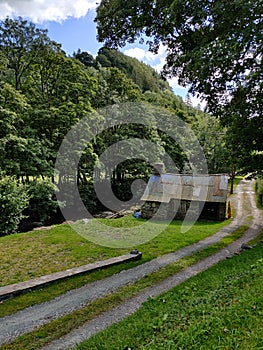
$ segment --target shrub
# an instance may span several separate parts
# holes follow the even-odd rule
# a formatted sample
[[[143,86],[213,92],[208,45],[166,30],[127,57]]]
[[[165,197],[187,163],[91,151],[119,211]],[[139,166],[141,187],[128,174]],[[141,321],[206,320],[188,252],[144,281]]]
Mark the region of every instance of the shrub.
[[[53,214],[57,212],[58,207],[58,203],[55,196],[57,189],[50,179],[43,180],[35,180],[31,181],[27,186],[30,199],[28,208],[25,213],[29,216],[30,221],[36,221],[45,222],[50,219]]]
[[[28,206],[29,201],[29,197],[26,189],[24,185],[18,183],[13,177],[2,175],[0,173],[0,232],[0,236],[6,235],[12,233],[16,231],[20,222],[24,217],[23,213],[24,209]]]
[[[81,183],[78,188],[80,196],[85,206],[90,213],[95,213],[96,211],[101,209],[101,205],[97,197],[96,193],[94,189],[94,185],[92,181],[85,183]]]

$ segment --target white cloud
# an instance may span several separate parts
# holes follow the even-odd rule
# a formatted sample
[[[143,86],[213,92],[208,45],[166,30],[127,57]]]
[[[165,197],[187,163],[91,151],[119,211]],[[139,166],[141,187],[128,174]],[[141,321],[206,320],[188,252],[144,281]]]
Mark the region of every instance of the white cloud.
[[[128,49],[127,48],[124,52],[125,55],[135,58],[146,63],[154,61],[158,58],[157,55],[153,54],[153,53],[143,49],[136,47]]]
[[[199,107],[203,110],[205,110],[206,105],[207,105],[206,101],[200,99],[196,97],[191,95],[190,97],[192,105],[195,107]]]
[[[0,18],[3,19],[7,16],[11,17],[15,17],[20,16],[31,20],[36,23],[41,23],[45,21],[52,21],[61,22],[67,18],[72,17],[79,18],[87,14],[88,10],[96,8],[98,4],[98,0],[0,0]]]
[[[159,56],[159,62],[157,64],[153,65],[153,68],[159,73],[161,72],[166,62],[166,56]]]
[[[178,84],[178,78],[176,77],[172,77],[174,78],[167,79],[167,80],[173,91],[175,95],[179,95],[180,96],[184,99],[188,92],[188,88],[186,87],[184,87]]]
[[[148,49],[145,50],[141,48],[137,47],[130,48],[125,50],[124,53],[125,55],[136,58],[139,60],[143,61],[144,63],[151,64],[154,62],[162,61],[162,64],[165,60],[166,54],[166,47],[162,45],[161,45],[157,54],[155,54],[147,50]],[[161,64],[161,62],[156,65],[156,66]]]
[[[136,47],[132,48],[131,48],[124,51],[124,54],[131,57],[135,58],[139,60],[143,60],[145,58],[147,51],[144,50],[140,48]]]

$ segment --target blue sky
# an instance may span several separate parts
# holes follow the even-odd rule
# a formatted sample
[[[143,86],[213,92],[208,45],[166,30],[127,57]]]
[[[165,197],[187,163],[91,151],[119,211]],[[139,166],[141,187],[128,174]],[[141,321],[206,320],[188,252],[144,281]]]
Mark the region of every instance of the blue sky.
[[[80,18],[70,18],[60,23],[54,21],[45,23],[45,27],[48,29],[49,35],[52,39],[62,44],[62,48],[70,55],[79,48],[83,51],[87,51],[95,56],[97,53],[99,48],[103,46],[103,43],[99,43],[96,38],[97,32],[96,27],[96,23],[93,22],[96,15],[95,10],[89,10],[85,16]],[[128,55],[136,58],[150,65],[160,72],[165,60],[165,48],[161,48],[158,55],[154,55],[150,53],[145,45],[135,44],[129,44],[120,51]],[[170,84],[173,88],[174,92],[184,98],[187,92],[185,88],[178,86],[177,79],[170,80]]]
[[[94,21],[99,0],[0,0],[0,19],[4,19],[7,16],[14,18],[20,16],[33,22],[38,26],[48,29],[48,34],[50,38],[61,44],[64,51],[70,56],[79,49],[82,51],[87,51],[95,56],[99,48],[104,45],[96,41],[96,25]],[[157,56],[147,51],[147,47],[137,44],[131,44],[120,50],[128,55],[136,58],[150,65],[160,72],[165,60],[165,47],[161,47]],[[168,81],[176,94],[185,97],[187,90],[179,86],[176,77]],[[195,105],[198,101],[193,98],[192,100]]]
[[[61,43],[63,49],[66,53],[70,55],[79,48],[83,51],[87,51],[93,55],[96,55],[98,50],[102,46],[103,45],[96,40],[96,25],[94,22],[95,14],[95,10],[89,10],[85,17],[77,18],[70,18],[60,23],[55,21],[45,22],[44,27],[48,29],[49,37],[57,42]]]

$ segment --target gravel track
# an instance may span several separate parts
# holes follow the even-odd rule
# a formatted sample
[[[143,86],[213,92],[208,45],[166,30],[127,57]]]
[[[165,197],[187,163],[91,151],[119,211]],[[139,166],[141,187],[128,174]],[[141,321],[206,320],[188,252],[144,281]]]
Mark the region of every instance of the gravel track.
[[[156,296],[168,290],[194,275],[206,269],[214,264],[230,255],[240,247],[242,243],[245,243],[257,235],[263,227],[261,213],[256,207],[251,182],[242,181],[237,188],[235,198],[230,200],[237,210],[238,214],[231,224],[219,231],[214,235],[185,248],[181,249],[174,253],[168,254],[138,266],[99,281],[94,282],[80,288],[73,290],[54,299],[49,302],[43,303],[20,311],[12,315],[0,319],[0,344],[8,343],[20,335],[28,332],[55,319],[81,308],[91,301],[115,291],[120,287],[138,280],[144,276],[153,272],[181,258],[192,254],[218,242],[224,237],[228,235],[249,220],[249,215],[253,214],[254,218],[249,230],[247,230],[243,237],[224,249],[160,283],[145,290],[116,308],[99,316],[73,332],[43,348],[47,350],[67,349],[101,330],[133,313],[140,308],[142,302],[146,301],[149,296]],[[250,201],[250,210],[244,210],[243,201],[244,193],[248,193]]]

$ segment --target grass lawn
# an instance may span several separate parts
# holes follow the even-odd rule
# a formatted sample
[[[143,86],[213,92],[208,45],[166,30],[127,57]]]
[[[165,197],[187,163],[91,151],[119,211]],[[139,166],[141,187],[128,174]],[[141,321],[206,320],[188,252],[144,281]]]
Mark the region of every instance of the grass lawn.
[[[151,224],[152,230],[156,228],[161,231],[163,225],[163,232],[147,242],[143,244],[134,246],[129,249],[111,248],[106,247],[91,242],[75,232],[72,227],[66,224],[54,226],[48,230],[42,231],[35,231],[10,235],[4,237],[0,237],[0,259],[1,263],[0,278],[0,286],[20,282],[43,275],[86,264],[96,261],[106,259],[111,257],[128,253],[133,248],[138,248],[143,254],[143,262],[164,254],[171,252],[188,245],[213,234],[225,225],[229,223],[229,220],[221,223],[207,222],[198,222],[187,232],[183,234],[180,232],[181,226],[181,221],[173,221],[167,228],[165,223],[159,222]],[[125,234],[126,228],[137,226],[139,227],[146,221],[141,219],[135,219],[131,216],[118,219],[108,219],[97,220],[109,226],[109,232],[111,226],[119,227]],[[236,177],[234,182],[237,183],[243,178]]]
[[[14,283],[45,274],[89,263],[90,262],[129,252],[127,250],[113,249],[93,244],[80,236],[68,225],[58,225],[46,231],[37,231],[12,235],[0,238],[0,258],[2,267],[0,273],[2,285]],[[60,281],[42,288],[33,290],[29,293],[22,294],[0,303],[0,317],[6,316],[25,308],[43,302],[48,301],[74,288],[77,288],[96,280],[101,279],[147,261],[158,256],[171,252],[207,237],[216,232],[230,221],[228,220],[222,223],[204,222],[198,222],[185,234],[180,233],[181,222],[175,221],[170,224],[163,233],[147,243],[138,247],[144,255],[140,261],[121,264],[87,274]],[[133,225],[138,221],[130,216],[118,219],[111,220],[111,224],[122,226]]]
[[[104,247],[93,243],[87,240],[78,234],[67,224],[54,226],[49,230],[15,234],[0,238],[0,259],[1,263],[0,280],[0,286],[20,282],[43,275],[82,265],[120,255],[128,253],[131,249],[121,249]],[[147,243],[134,247],[139,249],[143,254],[142,263],[153,258],[176,250],[213,234],[229,222],[228,220],[220,223],[208,222],[198,222],[185,234],[180,233],[181,221],[173,221],[162,233]],[[132,226],[145,222],[141,219],[137,220],[130,216],[118,219],[104,220],[102,221],[108,225],[114,225],[118,227],[122,227],[124,233],[126,227]],[[159,222],[155,226],[165,225]]]
[[[46,344],[66,334],[82,325],[86,322],[99,315],[99,314],[119,305],[120,303],[133,296],[144,289],[155,284],[193,264],[201,259],[206,257],[224,247],[242,235],[247,228],[243,226],[216,244],[201,251],[179,260],[153,273],[146,276],[140,280],[120,288],[116,291],[105,297],[100,298],[88,304],[83,308],[61,318],[54,320],[34,331],[19,337],[11,343],[2,346],[0,350],[25,350],[40,349]],[[58,289],[68,288],[72,289],[74,284],[78,284],[81,277],[76,277],[67,281],[61,282],[40,290],[36,290],[21,296],[5,301],[1,310],[3,315],[12,313],[19,308],[23,308],[26,304],[34,299],[37,300],[49,297],[55,294]],[[81,278],[82,283],[84,278],[90,281],[98,279],[107,273],[108,275],[114,273],[109,269],[120,268],[116,266],[105,270],[93,273]]]
[[[262,292],[263,278],[263,241],[261,240],[253,249],[245,251],[241,254],[225,260],[213,267],[183,283],[177,287],[159,297],[147,301],[140,310],[120,323],[115,325],[84,342],[75,349],[79,350],[125,350],[141,349],[145,350],[194,349],[200,350],[215,349],[263,349],[262,327],[263,309],[263,296]]]

